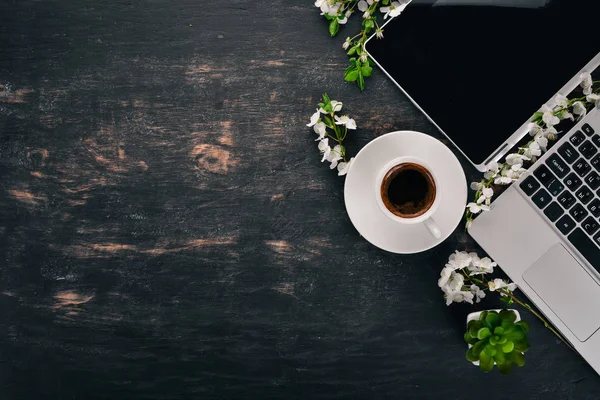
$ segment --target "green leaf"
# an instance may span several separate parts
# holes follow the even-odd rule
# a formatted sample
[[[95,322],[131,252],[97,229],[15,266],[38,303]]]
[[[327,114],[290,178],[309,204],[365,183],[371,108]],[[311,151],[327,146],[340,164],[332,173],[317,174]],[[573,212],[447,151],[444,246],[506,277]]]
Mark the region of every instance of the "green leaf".
[[[482,352],[480,355],[480,369],[485,372],[489,372],[493,369],[494,363],[493,358],[486,354],[486,353]]]
[[[507,321],[514,322],[516,319],[516,314],[512,311],[506,310],[502,310],[501,312],[500,310],[499,316],[502,321]]]
[[[499,324],[500,319],[499,315],[495,312],[491,312],[486,316],[485,320],[490,326],[495,327]]]
[[[329,96],[328,96],[325,92],[322,96],[323,101],[327,104],[329,104],[331,101]]]
[[[502,344],[501,345],[506,343],[507,342],[507,338],[505,337],[500,337],[499,341],[498,339],[498,344]]]
[[[514,342],[514,350],[520,353],[523,353],[529,350],[531,348],[530,347],[526,339],[524,339]]]
[[[537,112],[533,115],[533,116],[532,120],[536,120],[537,119],[542,118],[543,114],[544,113],[539,111]]]
[[[519,367],[521,367],[525,365],[525,358],[523,354],[521,353],[513,353],[514,355],[514,364],[518,366]]]
[[[493,358],[494,358],[494,361],[498,364],[502,364],[507,362],[507,358],[505,354],[501,351],[501,349],[496,348],[496,353]]]
[[[364,78],[360,72],[359,75],[359,76],[357,81],[358,85],[361,90],[364,90]]]
[[[502,335],[504,333],[504,329],[500,326],[498,326],[494,328],[494,335]]]
[[[359,71],[355,69],[350,71],[345,74],[345,80],[348,82],[352,82],[356,81],[359,75]]]
[[[490,344],[494,346],[497,344],[498,344],[499,338],[498,336],[491,336],[489,339]]]
[[[483,340],[491,336],[492,335],[490,329],[489,329],[486,327],[479,329],[477,333],[477,337],[479,340]]]
[[[486,341],[481,341],[476,343],[475,343],[473,347],[472,346],[472,351],[475,356],[479,357],[487,343]]]
[[[370,18],[368,19],[366,19],[363,24],[365,28],[370,29],[374,28],[374,21]]]
[[[510,373],[512,369],[512,363],[506,363],[502,364],[497,364],[497,365],[499,372],[505,375]]]
[[[466,357],[468,361],[473,362],[479,361],[479,357],[474,354],[472,350],[472,348],[471,348],[467,351],[466,356]]]
[[[489,344],[485,346],[483,352],[489,356],[492,357],[496,354],[496,350],[495,347],[490,344]]]
[[[515,325],[520,326],[522,327],[525,333],[528,333],[529,331],[529,324],[527,322],[523,321],[518,321],[520,322],[516,322]]]
[[[363,65],[361,68],[361,72],[364,77],[368,77],[372,75],[372,72],[373,68],[368,65]]]
[[[521,327],[514,326],[514,327],[506,331],[505,332],[504,337],[506,337],[509,341],[513,341],[513,342],[521,340],[525,338],[525,334],[523,331]]]
[[[465,332],[464,337],[465,342],[472,345],[476,343],[477,343],[478,339],[471,336],[469,332]]]
[[[338,33],[339,29],[339,23],[337,18],[333,19],[332,19],[329,26],[329,32],[331,36],[332,37],[333,37]]]
[[[324,119],[325,124],[330,126],[334,124],[333,123],[330,117],[326,115],[322,116],[323,121]]]
[[[506,343],[502,345],[502,351],[505,353],[511,353],[514,349],[514,343],[511,341],[507,341]]]
[[[354,55],[359,47],[359,45],[351,47],[347,53],[348,56]]]

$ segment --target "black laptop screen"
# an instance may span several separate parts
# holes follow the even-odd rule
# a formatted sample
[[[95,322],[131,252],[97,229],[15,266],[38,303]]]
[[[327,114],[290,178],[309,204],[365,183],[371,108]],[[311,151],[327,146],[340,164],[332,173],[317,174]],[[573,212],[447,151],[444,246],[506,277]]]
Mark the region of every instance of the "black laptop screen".
[[[419,1],[412,2],[401,15],[385,27],[383,40],[371,40],[367,46],[369,52],[395,80],[452,139],[463,152],[476,164],[480,164],[580,70],[600,51],[600,0],[450,0],[438,2],[434,5]]]

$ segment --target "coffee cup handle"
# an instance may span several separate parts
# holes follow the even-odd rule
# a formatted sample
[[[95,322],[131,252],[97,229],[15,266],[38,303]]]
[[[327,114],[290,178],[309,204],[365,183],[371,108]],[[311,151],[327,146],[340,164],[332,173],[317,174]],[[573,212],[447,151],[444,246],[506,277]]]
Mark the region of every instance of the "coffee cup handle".
[[[427,228],[434,238],[438,239],[441,238],[441,230],[432,218],[428,218],[430,219],[425,220],[424,223]]]

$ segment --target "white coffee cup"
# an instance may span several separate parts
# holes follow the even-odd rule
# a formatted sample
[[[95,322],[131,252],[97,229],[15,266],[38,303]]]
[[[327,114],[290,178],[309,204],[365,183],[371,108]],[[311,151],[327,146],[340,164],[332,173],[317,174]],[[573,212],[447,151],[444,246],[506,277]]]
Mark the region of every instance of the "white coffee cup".
[[[439,239],[442,232],[432,217],[440,206],[441,200],[441,192],[439,183],[434,170],[432,170],[424,160],[416,157],[404,156],[406,157],[400,157],[389,162],[380,172],[374,188],[377,203],[382,212],[389,218],[400,224],[423,224],[434,238]],[[382,196],[382,186],[387,175],[391,170],[403,164],[414,164],[428,172],[431,179],[432,179],[435,192],[435,197],[428,207],[425,212],[421,213],[417,216],[411,217],[402,217],[392,212],[386,205]]]

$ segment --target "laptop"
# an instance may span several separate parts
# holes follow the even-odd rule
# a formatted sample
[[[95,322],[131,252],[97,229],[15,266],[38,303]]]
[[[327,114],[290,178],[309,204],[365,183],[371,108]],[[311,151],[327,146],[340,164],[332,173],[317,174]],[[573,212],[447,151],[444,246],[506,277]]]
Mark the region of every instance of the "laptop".
[[[596,0],[453,0],[444,1],[415,0],[395,19],[384,24],[384,40],[370,39],[366,45],[367,52],[378,65],[476,168],[484,171],[490,162],[499,160],[528,134],[528,125],[532,115],[557,94],[568,95],[579,86],[581,72],[592,72],[595,80],[600,79],[600,36],[584,29],[585,21],[600,17],[600,3]],[[600,210],[600,109],[594,109],[568,131],[562,132],[550,150],[535,162],[522,177],[494,200],[490,210],[478,216],[469,229],[470,234],[596,371],[600,374]]]

